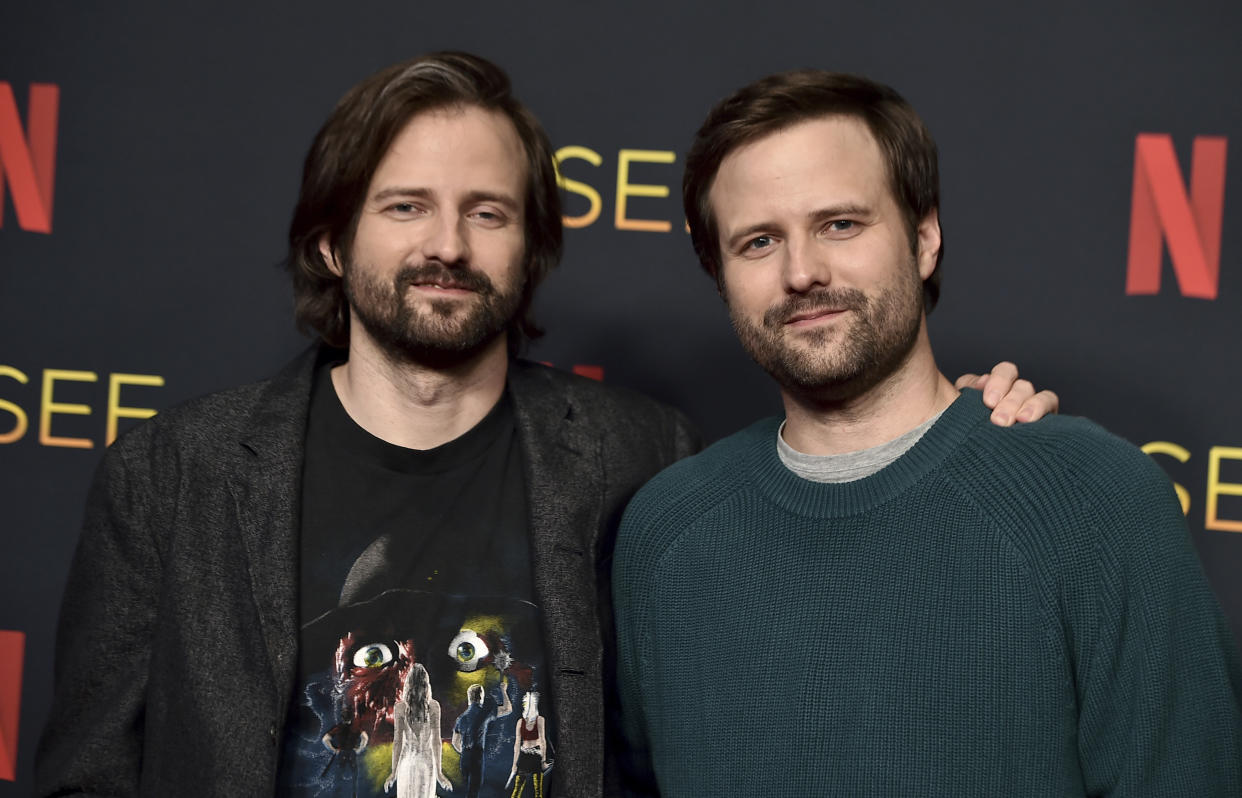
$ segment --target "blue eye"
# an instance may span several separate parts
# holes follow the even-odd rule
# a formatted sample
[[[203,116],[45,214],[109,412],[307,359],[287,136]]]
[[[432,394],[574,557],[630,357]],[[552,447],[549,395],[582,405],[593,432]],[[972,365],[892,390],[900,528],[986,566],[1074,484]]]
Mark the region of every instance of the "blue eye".
[[[470,217],[476,222],[488,228],[494,229],[508,224],[508,219],[503,210],[489,206],[474,209],[470,213]]]
[[[362,646],[356,651],[353,658],[353,666],[373,669],[382,667],[393,661],[393,653],[389,646],[383,643],[375,643]]]
[[[481,666],[482,662],[489,654],[490,650],[485,641],[474,631],[467,629],[463,629],[451,641],[448,648],[448,653],[456,662],[460,671],[465,672],[473,672]]]
[[[767,236],[759,236],[747,242],[746,247],[749,249],[758,249],[765,248],[771,245],[772,241],[771,237]]]

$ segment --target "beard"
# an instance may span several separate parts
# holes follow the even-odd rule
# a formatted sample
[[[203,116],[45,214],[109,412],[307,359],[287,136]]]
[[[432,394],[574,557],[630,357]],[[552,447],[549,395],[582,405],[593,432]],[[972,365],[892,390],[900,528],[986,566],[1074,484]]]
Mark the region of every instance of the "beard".
[[[389,282],[351,263],[344,264],[344,291],[354,316],[383,351],[395,360],[443,368],[466,362],[481,352],[502,335],[518,315],[522,301],[522,285],[516,284],[497,288],[487,275],[466,265],[447,266],[434,260],[422,264],[402,266]],[[406,298],[413,284],[430,282],[474,292],[474,296],[415,301]]]
[[[757,324],[729,305],[730,317],[742,345],[749,355],[788,392],[822,402],[841,402],[863,394],[895,371],[906,361],[918,338],[923,312],[922,287],[912,259],[898,284],[869,297],[857,288],[827,288],[790,297],[769,309]],[[819,310],[847,310],[846,324],[829,324],[804,331],[790,330],[785,323],[796,314]]]

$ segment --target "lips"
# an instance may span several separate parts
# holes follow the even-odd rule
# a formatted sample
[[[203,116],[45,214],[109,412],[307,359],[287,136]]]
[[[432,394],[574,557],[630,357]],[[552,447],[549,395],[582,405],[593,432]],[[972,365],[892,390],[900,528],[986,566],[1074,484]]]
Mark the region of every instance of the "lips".
[[[848,311],[854,311],[865,314],[868,298],[859,290],[854,288],[836,287],[814,291],[810,293],[791,296],[769,309],[763,316],[763,325],[769,329],[776,330],[789,326],[807,325],[818,320],[828,320]]]
[[[409,287],[447,291],[460,291],[487,294],[492,284],[484,274],[465,266],[449,269],[438,263],[431,262],[418,265],[405,267],[398,272],[396,279],[399,287]]]
[[[416,280],[410,284],[416,287],[421,287],[434,288],[448,290],[459,290],[472,291],[473,289],[467,285],[459,282],[453,281],[425,280]]]
[[[786,319],[784,323],[788,325],[803,322],[815,320],[845,312],[846,308],[817,308],[819,309],[806,310],[796,313]]]

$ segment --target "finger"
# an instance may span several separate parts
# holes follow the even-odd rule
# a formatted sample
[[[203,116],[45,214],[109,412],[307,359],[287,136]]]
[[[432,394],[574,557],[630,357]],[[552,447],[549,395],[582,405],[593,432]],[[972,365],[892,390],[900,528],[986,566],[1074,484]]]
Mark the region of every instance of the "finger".
[[[970,374],[964,374],[958,377],[954,384],[955,388],[959,390],[969,388],[981,389],[986,379],[986,375],[977,375],[972,373]]]
[[[1059,412],[1059,397],[1054,391],[1044,390],[1027,399],[1019,409],[1015,417],[1019,422],[1027,422],[1036,420],[1050,414],[1055,414]]]
[[[1001,400],[1010,392],[1018,378],[1018,369],[1014,363],[1007,361],[1002,361],[992,368],[984,392],[984,402],[986,406],[996,408]],[[1016,405],[1013,410],[1017,409]]]
[[[1033,385],[1029,381],[1022,379],[1014,381],[1008,392],[995,405],[991,418],[994,423],[1003,426],[1008,426],[1015,422],[1017,414],[1027,400],[1034,396],[1035,392]]]

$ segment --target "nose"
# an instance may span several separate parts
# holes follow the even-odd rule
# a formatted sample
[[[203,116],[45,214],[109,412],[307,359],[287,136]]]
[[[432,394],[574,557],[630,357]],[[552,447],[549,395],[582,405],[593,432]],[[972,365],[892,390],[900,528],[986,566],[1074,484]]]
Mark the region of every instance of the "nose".
[[[466,232],[466,220],[457,214],[443,213],[433,220],[422,248],[424,259],[437,260],[448,265],[467,261],[470,253]]]
[[[790,239],[786,247],[782,275],[784,287],[788,293],[799,294],[808,292],[816,288],[828,286],[831,282],[831,267],[825,251],[815,241],[804,238]]]

